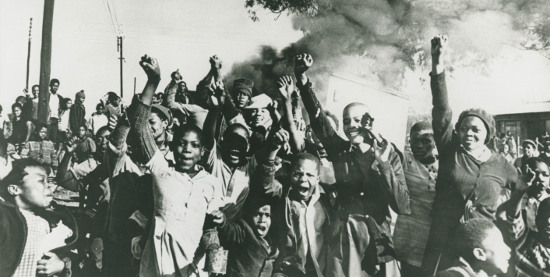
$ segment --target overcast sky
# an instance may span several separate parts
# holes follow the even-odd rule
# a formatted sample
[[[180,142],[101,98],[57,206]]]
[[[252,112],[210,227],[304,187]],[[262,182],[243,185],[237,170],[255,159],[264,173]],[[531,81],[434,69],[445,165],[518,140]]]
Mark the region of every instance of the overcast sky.
[[[141,90],[145,81],[145,76],[138,64],[140,56],[146,53],[157,58],[160,64],[163,79],[158,90],[163,89],[169,80],[169,73],[178,68],[191,89],[209,70],[208,58],[215,53],[223,59],[226,72],[235,63],[256,54],[260,45],[270,45],[280,49],[301,37],[301,32],[293,30],[290,18],[285,15],[278,17],[259,9],[260,22],[253,22],[248,16],[244,0],[202,0],[198,1],[178,0],[149,1],[143,0],[109,0],[124,35],[124,97],[128,102],[133,92],[133,79],[137,76],[137,92]],[[51,77],[61,80],[60,92],[63,96],[73,98],[77,91],[84,89],[87,94],[86,106],[91,113],[100,97],[109,91],[120,92],[119,63],[116,42],[116,35],[105,0],[55,0]],[[0,81],[3,85],[0,100],[5,114],[17,96],[21,94],[25,84],[29,18],[33,18],[29,87],[39,82],[40,53],[43,9],[43,0],[8,1],[0,0],[0,60]]]

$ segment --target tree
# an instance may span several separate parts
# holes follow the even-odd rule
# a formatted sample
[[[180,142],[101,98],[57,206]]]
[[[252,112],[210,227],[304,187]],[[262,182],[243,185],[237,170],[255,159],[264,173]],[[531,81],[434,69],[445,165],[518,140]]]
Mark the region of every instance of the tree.
[[[262,8],[266,9],[274,13],[280,14],[285,11],[291,13],[301,14],[308,15],[312,16],[317,14],[319,10],[319,2],[316,0],[246,0],[246,7],[252,19],[255,21],[259,20],[253,8],[258,6]]]

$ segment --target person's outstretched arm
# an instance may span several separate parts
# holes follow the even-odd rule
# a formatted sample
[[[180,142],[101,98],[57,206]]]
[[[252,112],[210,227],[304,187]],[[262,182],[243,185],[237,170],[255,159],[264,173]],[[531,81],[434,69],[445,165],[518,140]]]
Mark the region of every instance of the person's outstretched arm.
[[[221,74],[221,69],[223,64],[220,58],[216,55],[215,55],[209,58],[209,60],[210,66],[211,64],[210,69],[206,76],[200,81],[197,87],[197,91],[206,87],[208,87],[212,84],[222,80],[221,79],[222,75]]]
[[[148,125],[148,118],[150,113],[153,96],[157,88],[160,81],[160,68],[156,59],[146,55],[141,58],[140,64],[148,78],[145,86],[141,95],[141,99],[135,96],[132,103],[128,110],[128,117],[130,121],[131,131],[135,132],[137,143],[136,147],[138,152],[137,159],[140,159],[140,162],[144,164],[148,163],[155,154],[158,149],[154,138]]]
[[[430,82],[433,100],[432,121],[432,125],[434,132],[434,138],[439,151],[442,152],[451,143],[453,136],[452,115],[452,111],[449,104],[448,95],[445,78],[445,72],[444,55],[447,45],[447,37],[439,35],[433,38],[431,42],[432,61],[431,82]]]
[[[204,144],[205,148],[209,151],[214,147],[216,130],[217,132],[219,125],[220,107],[222,106],[225,99],[225,95],[223,82],[219,81],[214,84],[212,84],[209,90],[210,98],[209,96],[208,113],[204,123],[203,132]]]
[[[310,54],[301,54],[296,57],[294,69],[296,78],[296,85],[300,92],[301,98],[305,108],[309,116],[311,128],[317,137],[322,143],[327,151],[329,159],[333,160],[339,154],[345,151],[349,148],[349,143],[338,135],[337,131],[331,124],[323,110],[322,106],[317,98],[313,89],[311,80],[307,77],[306,72],[313,64],[313,60]]]
[[[284,119],[289,131],[290,137],[290,146],[293,153],[298,153],[302,151],[305,147],[304,136],[298,130],[293,116],[292,109],[292,94],[294,91],[294,82],[290,76],[284,76],[279,79],[278,83],[279,89],[280,94],[283,100],[283,106],[285,114]]]

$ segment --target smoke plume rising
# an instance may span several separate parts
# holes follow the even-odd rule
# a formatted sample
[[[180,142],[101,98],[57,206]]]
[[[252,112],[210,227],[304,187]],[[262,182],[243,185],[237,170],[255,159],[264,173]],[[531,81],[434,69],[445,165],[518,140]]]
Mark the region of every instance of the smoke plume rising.
[[[547,60],[550,34],[550,9],[545,0],[389,0],[385,1],[363,0],[318,0],[316,15],[294,15],[293,22],[295,29],[303,31],[304,37],[279,52],[268,46],[261,48],[259,55],[241,63],[234,65],[226,80],[232,80],[241,77],[249,78],[255,81],[257,90],[272,94],[275,90],[275,81],[280,75],[292,73],[292,59],[298,53],[306,52],[313,55],[314,66],[309,73],[323,102],[327,77],[334,72],[341,72],[380,82],[410,97],[413,113],[429,113],[429,96],[428,77],[430,61],[429,41],[435,34],[448,34],[450,39],[448,58],[450,78],[458,82],[449,81],[450,90],[456,90],[461,94],[453,99],[458,107],[472,105],[472,96],[481,106],[491,102],[500,94],[506,93],[505,102],[550,100],[544,95],[550,87],[544,75],[550,73],[550,65]],[[539,86],[530,88],[527,99],[520,93],[513,94],[512,89],[524,90],[522,86],[506,83],[518,79],[507,75],[522,75],[517,65],[526,66],[538,74],[529,74],[526,81]]]

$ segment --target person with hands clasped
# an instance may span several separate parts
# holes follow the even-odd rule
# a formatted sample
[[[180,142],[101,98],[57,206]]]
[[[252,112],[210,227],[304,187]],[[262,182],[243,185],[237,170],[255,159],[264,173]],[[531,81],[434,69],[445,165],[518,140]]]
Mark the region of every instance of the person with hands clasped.
[[[476,108],[466,110],[461,113],[456,124],[452,125],[452,115],[445,80],[445,69],[444,56],[447,45],[447,37],[439,35],[433,38],[431,42],[432,60],[431,87],[433,98],[432,123],[435,141],[439,156],[439,169],[429,238],[423,260],[422,266],[426,276],[430,276],[439,270],[448,268],[453,260],[451,242],[455,241],[455,233],[459,224],[474,218],[483,218],[495,221],[495,213],[503,195],[513,187],[518,177],[516,169],[502,156],[491,151],[488,146],[490,139],[495,133],[495,122],[492,116],[484,110]]]
[[[406,186],[401,159],[391,143],[373,131],[373,119],[366,104],[352,103],[343,108],[343,128],[348,140],[341,138],[327,116],[314,93],[311,81],[306,75],[307,70],[312,66],[313,60],[310,54],[301,54],[296,57],[294,70],[302,100],[309,116],[312,129],[327,151],[328,159],[333,162],[336,177],[337,205],[340,228],[339,237],[339,256],[333,257],[339,265],[329,276],[392,276],[397,269],[390,228],[391,218],[389,207],[399,214],[410,214],[409,190]]]

